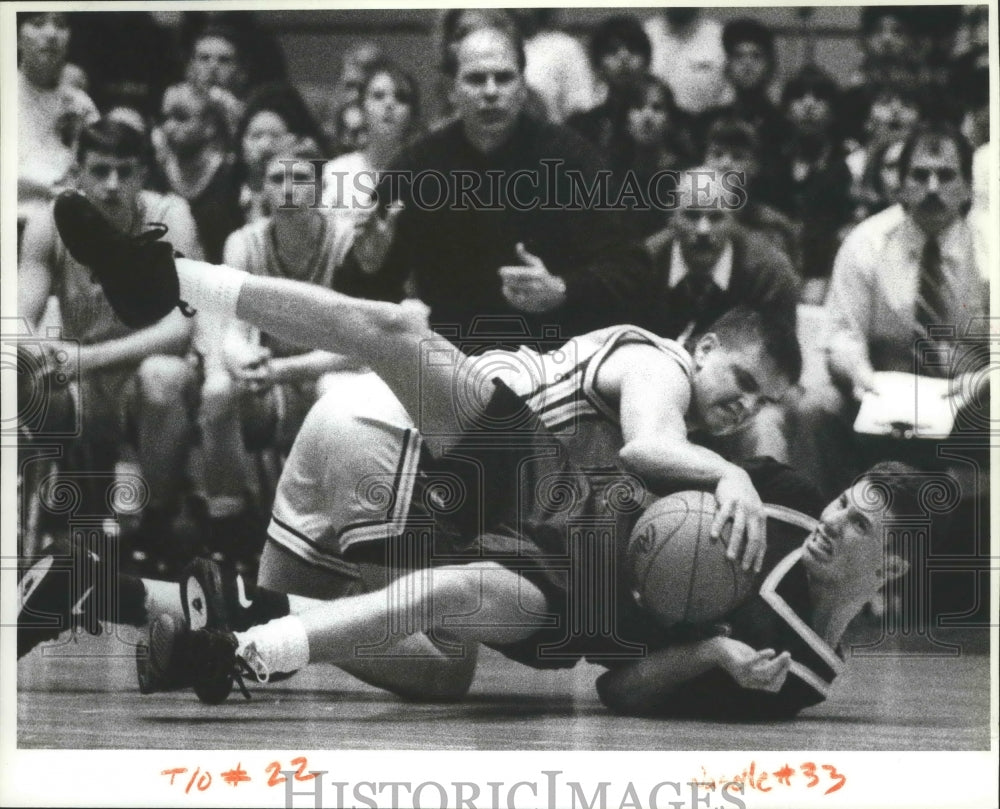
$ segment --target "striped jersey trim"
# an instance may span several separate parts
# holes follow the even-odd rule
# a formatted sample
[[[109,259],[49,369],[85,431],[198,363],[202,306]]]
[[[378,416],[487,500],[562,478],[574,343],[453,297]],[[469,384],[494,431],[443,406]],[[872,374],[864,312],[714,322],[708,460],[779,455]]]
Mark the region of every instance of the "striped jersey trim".
[[[686,350],[674,341],[659,337],[639,327],[625,326],[611,330],[594,352],[580,360],[570,371],[555,381],[545,381],[526,396],[526,402],[548,428],[557,431],[583,418],[598,416],[616,423],[618,415],[615,407],[600,395],[596,386],[597,377],[604,363],[613,352],[622,346],[636,344],[649,345],[662,351],[679,363],[689,378],[693,375],[693,362]]]
[[[833,679],[843,671],[844,662],[836,653],[792,608],[777,592],[778,585],[791,568],[800,561],[803,551],[799,548],[790,553],[778,563],[762,584],[759,592],[762,598],[788,625],[832,672],[831,677],[824,677],[800,661],[793,661],[790,671],[822,694],[824,698],[828,696]]]
[[[337,553],[331,553],[322,549],[318,545],[303,534],[272,515],[271,521],[268,528],[268,537],[306,564],[311,566],[346,575],[353,578],[360,578],[360,573],[357,566],[345,560]]]
[[[407,430],[403,438],[403,444],[393,481],[393,489],[395,496],[392,510],[387,520],[356,522],[344,526],[338,534],[338,542],[341,552],[357,543],[388,539],[404,533],[418,473],[422,442],[420,434],[415,430]]]

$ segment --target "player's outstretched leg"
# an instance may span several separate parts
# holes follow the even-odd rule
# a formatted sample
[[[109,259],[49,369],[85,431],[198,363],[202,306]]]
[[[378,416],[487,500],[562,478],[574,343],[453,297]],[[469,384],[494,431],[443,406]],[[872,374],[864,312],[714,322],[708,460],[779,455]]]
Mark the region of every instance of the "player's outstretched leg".
[[[173,583],[147,580],[119,573],[112,539],[105,542],[72,542],[64,547],[52,545],[27,565],[19,578],[17,631],[18,659],[45,642],[56,639],[65,631],[100,633],[105,622],[143,627],[151,616],[164,612],[180,613],[179,587]]]
[[[459,412],[463,402],[489,402],[493,384],[476,376],[474,363],[464,361],[459,350],[428,328],[424,313],[403,305],[358,299],[310,284],[288,279],[256,276],[228,267],[174,257],[168,243],[126,237],[105,221],[86,198],[77,192],[65,192],[56,201],[56,225],[70,252],[94,272],[113,308],[125,323],[135,326],[149,325],[165,315],[182,300],[196,310],[204,308],[241,319],[278,338],[310,347],[349,355],[369,366],[385,381],[424,434],[434,452],[466,429],[470,412]]]
[[[491,563],[419,570],[401,577],[384,590],[346,597],[236,633],[207,627],[195,631],[166,615],[150,626],[150,668],[156,690],[174,690],[192,687],[203,702],[214,704],[226,699],[235,680],[247,696],[242,678],[246,676],[259,683],[269,682],[278,673],[298,670],[311,662],[331,662],[351,672],[354,662],[372,656],[380,663],[395,664],[403,672],[411,665],[406,654],[397,654],[396,643],[444,629],[455,642],[453,654],[470,664],[453,672],[467,684],[475,664],[474,646],[480,642],[511,643],[528,637],[538,628],[524,617],[545,615],[548,603],[540,590],[515,572]]]

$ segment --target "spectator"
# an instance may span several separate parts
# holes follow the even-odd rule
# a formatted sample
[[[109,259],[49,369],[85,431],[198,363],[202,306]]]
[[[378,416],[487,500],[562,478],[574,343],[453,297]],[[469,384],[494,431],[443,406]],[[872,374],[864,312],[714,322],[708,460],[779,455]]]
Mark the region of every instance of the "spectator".
[[[278,153],[290,149],[298,140],[310,139],[324,155],[329,155],[329,149],[321,130],[299,93],[291,86],[279,83],[263,85],[255,90],[247,102],[243,117],[236,130],[237,163],[243,186],[240,193],[240,203],[247,221],[270,215],[267,196],[264,192],[264,176],[268,162]]]
[[[873,152],[881,149],[890,143],[902,141],[919,120],[921,113],[921,107],[916,92],[893,84],[872,90],[870,106],[865,114],[864,137],[860,145],[848,155],[847,162],[856,185],[862,181],[868,159]]]
[[[788,258],[763,237],[744,228],[736,221],[736,207],[741,198],[729,190],[729,181],[712,168],[702,167],[684,172],[680,177],[677,196],[678,204],[670,225],[646,240],[645,245],[652,262],[652,280],[639,307],[643,314],[639,323],[660,335],[683,342],[693,334],[700,334],[721,315],[741,304],[794,325],[799,282]]]
[[[334,86],[334,112],[341,111],[346,107],[360,102],[362,84],[372,65],[387,58],[379,44],[367,40],[356,44],[347,50],[342,57],[341,64]]]
[[[54,12],[19,12],[17,16],[18,80],[18,212],[19,234],[23,231],[27,217],[34,212],[42,212],[61,183],[65,182],[73,161],[73,150],[79,130],[99,117],[94,104],[84,92],[61,82],[66,65],[70,31],[65,14]]]
[[[134,548],[137,562],[153,554],[175,559],[183,550],[175,546],[170,529],[178,504],[182,467],[192,434],[184,396],[194,371],[180,356],[189,341],[189,322],[177,311],[150,327],[136,331],[119,322],[90,271],[71,259],[58,236],[50,207],[45,214],[31,219],[25,232],[18,288],[19,315],[35,326],[50,294],[59,300],[63,325],[61,339],[44,341],[45,352],[79,392],[67,406],[48,409],[69,419],[67,423],[33,425],[32,433],[74,435],[73,425],[80,423],[80,430],[68,442],[64,469],[112,475],[124,442],[134,442],[150,499],[145,508]],[[167,225],[175,247],[190,256],[201,255],[188,205],[180,198],[144,190],[148,146],[137,132],[121,123],[103,119],[82,129],[77,148],[75,183],[108,220],[134,236],[144,231],[150,221]],[[100,513],[107,508],[102,491],[99,502],[88,502],[89,513]]]
[[[572,113],[590,109],[594,104],[594,81],[584,48],[576,38],[556,28],[551,22],[555,10],[538,8],[511,9],[521,28],[524,37],[526,62],[525,79],[528,86],[537,93],[545,105],[547,121],[562,124]]]
[[[798,229],[792,221],[778,210],[761,199],[760,188],[761,141],[757,132],[750,123],[739,117],[722,115],[715,120],[707,131],[704,164],[717,173],[736,172],[746,193],[745,203],[735,211],[736,221],[744,228],[762,235],[787,257],[795,269],[801,265],[798,250]]]
[[[735,93],[732,103],[706,113],[701,129],[706,129],[717,116],[733,115],[747,122],[756,130],[761,143],[772,144],[782,141],[785,130],[784,118],[772,98],[772,82],[776,66],[776,57],[773,31],[756,20],[741,18],[726,23],[723,29],[723,44],[726,55],[726,76]],[[766,178],[774,172],[773,166],[765,163],[760,166],[760,175]],[[764,160],[773,159],[774,153],[764,154]]]
[[[115,9],[115,13],[74,12],[68,15],[73,32],[69,52],[69,59],[82,68],[89,80],[89,93],[102,113],[116,107],[131,107],[150,119],[158,115],[161,98],[166,87],[178,80],[182,73],[181,52],[175,45],[170,32],[156,23],[152,14],[145,11],[124,11]]]
[[[638,84],[646,74],[650,63],[651,46],[648,38],[637,20],[628,16],[616,16],[603,21],[593,32],[589,45],[589,57],[594,74],[602,85],[604,100],[589,110],[569,117],[567,123],[602,151],[607,150],[620,134],[625,94],[628,88]]]
[[[810,467],[820,482],[832,488],[864,462],[865,445],[850,429],[864,392],[875,389],[875,371],[919,372],[924,375],[951,375],[961,368],[968,376],[954,381],[958,408],[970,397],[977,368],[974,342],[939,337],[952,360],[946,367],[930,367],[920,350],[936,325],[953,326],[957,338],[964,338],[976,318],[985,318],[988,310],[988,267],[977,266],[973,234],[964,214],[970,202],[972,151],[966,139],[951,125],[928,124],[917,127],[905,141],[900,160],[900,202],[864,221],[852,231],[837,254],[827,307],[832,330],[828,350],[828,366],[839,395],[826,401],[807,401],[802,435],[816,441]],[[912,459],[922,466],[933,463],[937,442],[916,440],[907,446],[924,456]],[[904,443],[895,441],[894,452],[902,452]],[[886,447],[879,442],[877,449],[885,453]]]
[[[517,317],[520,341],[539,334],[543,324],[561,327],[563,337],[619,322],[637,294],[643,256],[621,240],[619,219],[613,212],[586,205],[570,206],[574,193],[565,180],[572,169],[585,178],[595,177],[602,164],[592,147],[567,128],[541,122],[525,114],[524,58],[517,32],[485,27],[461,38],[447,65],[457,117],[452,124],[415,142],[393,164],[415,178],[430,170],[443,178],[442,196],[429,200],[426,185],[390,182],[391,171],[378,189],[381,211],[394,202],[390,211],[371,215],[351,250],[357,271],[357,290],[369,296],[398,298],[411,275],[418,295],[430,308],[431,324],[468,334],[475,322],[487,317]],[[469,179],[481,182],[476,198],[459,205],[450,203]],[[554,186],[541,161],[555,156],[563,159]],[[568,204],[544,207],[542,200],[561,198]],[[515,173],[528,176],[532,183],[513,184]]]
[[[678,143],[674,129],[677,113],[669,87],[649,74],[637,85],[625,90],[623,100],[622,121],[616,124],[617,136],[610,147],[608,160],[615,174],[614,194],[623,204],[634,199],[634,209],[623,216],[628,233],[637,238],[646,238],[662,228],[665,216],[662,202],[674,187],[672,176],[667,174],[689,165],[691,161]]]
[[[189,82],[168,88],[162,102],[161,148],[159,154],[160,169],[170,190],[187,200],[198,229],[198,233],[206,258],[211,261],[215,256],[221,261],[222,251],[226,238],[244,222],[239,203],[239,185],[234,156],[230,150],[225,110],[208,95]]]
[[[234,29],[220,25],[209,25],[198,33],[193,42],[185,73],[185,80],[211,99],[225,111],[227,127],[230,132],[234,131],[243,113],[243,104],[247,91],[247,54],[242,47],[241,38]]]
[[[341,228],[353,233],[355,226],[364,220],[373,205],[372,196],[380,173],[389,166],[417,129],[419,118],[419,105],[416,82],[412,77],[387,60],[373,64],[362,86],[361,101],[364,117],[365,144],[363,148],[335,159],[326,165],[323,201],[325,206],[339,222]]]
[[[663,336],[685,342],[704,331],[721,316],[741,306],[761,313],[771,323],[782,324],[789,340],[794,340],[799,281],[788,258],[765,238],[741,227],[736,220],[734,207],[741,199],[727,190],[729,179],[703,166],[680,175],[677,205],[669,227],[647,239],[645,245],[652,261],[653,274],[638,308],[640,324]],[[764,455],[782,459],[787,455],[784,406],[770,401],[747,428],[723,439],[701,434],[697,440],[734,461]]]
[[[288,82],[286,60],[276,33],[257,24],[257,13],[244,11],[213,11],[203,12],[189,11],[183,13],[181,37],[185,44],[184,51],[190,53],[193,45],[209,28],[231,40],[241,64],[242,90],[230,89],[237,97],[243,98],[262,84]]]
[[[864,124],[867,111],[871,105],[873,90],[888,85],[916,88],[919,79],[914,30],[914,16],[923,13],[907,6],[868,6],[861,9],[860,24],[862,63],[859,71],[849,82],[840,101],[841,131],[844,137],[862,143],[864,139]]]
[[[647,19],[644,27],[652,46],[651,72],[669,85],[673,91],[678,108],[695,118],[709,109],[729,104],[733,95],[725,79],[725,53],[722,41],[722,25],[716,20],[704,15],[702,9],[695,7],[669,7]]]
[[[442,70],[435,115],[430,124],[430,130],[442,128],[454,120],[454,110],[450,96],[451,80],[446,66],[453,61],[457,43],[469,33],[480,28],[496,28],[520,36],[518,22],[510,9],[464,8],[446,10],[441,13],[439,25],[440,54]],[[526,112],[541,120],[547,120],[548,112],[544,100],[532,89],[528,87],[528,97],[525,103]]]
[[[802,274],[805,280],[803,299],[811,303],[822,303],[835,254],[840,242],[841,232],[852,220],[851,177],[836,120],[838,88],[831,78],[816,67],[808,66],[787,83],[782,97],[782,108],[789,130],[781,148],[779,170],[765,189],[768,200],[800,226],[799,254],[802,258]]]
[[[856,203],[855,220],[859,222],[897,203],[897,196],[900,185],[899,172],[899,159],[906,139],[889,140],[873,151],[866,161],[865,171],[860,183],[852,192]]]
[[[335,156],[357,151],[364,146],[366,137],[365,126],[365,115],[360,103],[350,103],[342,108],[337,115],[333,138]]]
[[[214,326],[222,336],[222,352],[206,351],[199,421],[207,474],[204,483],[209,521],[209,546],[213,553],[252,568],[265,536],[263,520],[271,504],[255,504],[260,493],[247,483],[252,479],[249,452],[272,448],[287,455],[301,422],[317,395],[322,374],[346,367],[341,358],[323,351],[309,351],[260,334],[239,321]],[[265,177],[265,192],[270,200],[271,217],[250,223],[231,235],[225,245],[225,264],[260,275],[291,278],[331,288],[352,236],[315,205],[312,183],[315,170],[313,162],[322,158],[315,144],[305,141],[269,160]],[[261,545],[247,544],[247,538],[257,536]]]

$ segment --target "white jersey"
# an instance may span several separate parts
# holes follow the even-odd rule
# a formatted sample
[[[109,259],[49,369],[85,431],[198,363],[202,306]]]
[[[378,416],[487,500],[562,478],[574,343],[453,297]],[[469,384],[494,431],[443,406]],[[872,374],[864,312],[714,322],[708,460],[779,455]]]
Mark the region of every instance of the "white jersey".
[[[561,439],[570,451],[570,458],[577,467],[588,469],[618,467],[618,454],[624,445],[617,402],[608,401],[598,390],[597,379],[605,361],[617,348],[632,344],[650,345],[660,350],[679,365],[690,380],[694,371],[692,357],[679,343],[634,326],[625,325],[610,327],[574,338],[559,348],[541,354],[529,347],[522,347],[515,352],[492,352],[483,356],[499,367],[494,374],[521,396],[549,430]],[[509,356],[505,367],[501,365],[504,353]]]

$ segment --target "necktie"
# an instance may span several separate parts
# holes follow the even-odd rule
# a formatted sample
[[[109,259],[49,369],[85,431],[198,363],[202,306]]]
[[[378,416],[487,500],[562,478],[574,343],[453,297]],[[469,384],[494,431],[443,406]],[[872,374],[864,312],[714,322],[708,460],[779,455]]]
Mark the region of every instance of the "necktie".
[[[681,341],[688,338],[701,325],[705,325],[713,319],[710,312],[718,288],[711,276],[697,276],[689,272],[677,286],[677,296],[676,300],[677,312],[687,325],[683,332],[678,338]]]
[[[916,317],[919,324],[924,327],[945,323],[949,312],[947,304],[947,282],[943,273],[940,245],[934,237],[928,237],[921,255],[918,294],[916,305]]]

